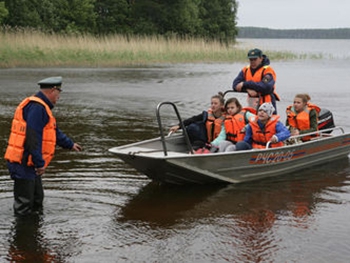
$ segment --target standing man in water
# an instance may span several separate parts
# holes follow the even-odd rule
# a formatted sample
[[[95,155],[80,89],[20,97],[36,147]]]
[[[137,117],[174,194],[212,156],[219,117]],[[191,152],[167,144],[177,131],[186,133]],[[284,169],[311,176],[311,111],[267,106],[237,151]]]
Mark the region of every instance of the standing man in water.
[[[12,123],[11,131],[5,156],[11,177],[14,181],[14,211],[16,215],[28,215],[41,210],[44,197],[44,193],[42,185],[42,176],[54,155],[56,145],[68,149],[70,149],[81,152],[82,148],[79,144],[75,143],[60,130],[56,126],[56,120],[51,111],[54,106],[60,97],[62,82],[62,77],[51,77],[39,81],[40,91],[33,95],[23,100],[16,109]]]
[[[259,49],[256,48],[249,50],[248,55],[247,55],[250,62],[249,66],[245,66],[239,73],[238,76],[234,79],[232,87],[234,91],[240,92],[244,92],[248,93],[248,98],[252,98],[254,97],[259,99],[259,104],[258,102],[257,108],[265,102],[271,102],[275,109],[274,114],[277,114],[276,100],[279,101],[280,99],[275,91],[276,73],[270,65],[270,61],[268,57]]]

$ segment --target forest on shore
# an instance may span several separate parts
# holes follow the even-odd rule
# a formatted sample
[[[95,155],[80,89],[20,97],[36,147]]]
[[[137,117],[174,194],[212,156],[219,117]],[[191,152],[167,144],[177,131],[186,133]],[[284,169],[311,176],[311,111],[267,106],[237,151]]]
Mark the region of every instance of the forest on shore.
[[[256,27],[237,27],[237,13],[239,13],[239,4],[237,0],[145,0],[141,1],[127,0],[0,0],[0,25],[3,32],[33,29],[44,33],[51,33],[67,35],[90,35],[101,37],[113,35],[134,36],[148,36],[177,37],[185,39],[192,38],[201,38],[205,40],[216,41],[227,45],[235,42],[237,38],[279,38],[312,39],[350,39],[350,28],[318,29],[276,29]]]
[[[47,33],[78,35],[86,34],[101,37],[109,35],[146,36],[165,36],[185,38],[200,38],[218,41],[227,44],[234,42],[237,34],[236,19],[238,4],[236,0],[145,0],[141,1],[131,0],[2,0],[0,4],[0,24],[3,29],[33,29]]]

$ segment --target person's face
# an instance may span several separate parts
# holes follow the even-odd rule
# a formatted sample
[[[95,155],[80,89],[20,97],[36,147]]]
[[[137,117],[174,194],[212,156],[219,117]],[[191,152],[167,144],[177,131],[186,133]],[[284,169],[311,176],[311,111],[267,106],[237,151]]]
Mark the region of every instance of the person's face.
[[[304,108],[306,105],[307,104],[303,102],[301,98],[296,98],[298,97],[294,98],[294,100],[293,105],[296,112],[301,112]]]
[[[255,97],[253,97],[247,96],[247,104],[248,106],[253,108],[257,108],[259,103],[259,98]]]
[[[258,119],[263,123],[265,123],[269,118],[268,114],[263,110],[259,110],[258,113]]]
[[[220,102],[221,101],[217,98],[212,98],[211,101],[211,109],[213,112],[217,112],[221,111],[221,110],[223,106]]]
[[[257,58],[249,58],[250,63],[250,67],[253,69],[257,68],[262,62],[263,61],[263,57],[259,57]]]
[[[239,108],[237,106],[234,102],[232,102],[228,104],[226,108],[226,110],[228,114],[233,116],[234,115],[238,112]]]
[[[56,104],[60,97],[60,94],[62,90],[61,91],[61,87],[56,86],[52,88],[51,87],[50,93],[48,97],[51,103],[54,105]]]

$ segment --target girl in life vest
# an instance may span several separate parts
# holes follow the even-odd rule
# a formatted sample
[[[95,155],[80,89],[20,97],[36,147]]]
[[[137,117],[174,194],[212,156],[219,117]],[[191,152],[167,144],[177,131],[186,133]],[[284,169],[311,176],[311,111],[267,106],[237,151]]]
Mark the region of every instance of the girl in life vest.
[[[246,150],[250,149],[255,148],[261,149],[266,148],[267,143],[270,142],[270,147],[279,147],[283,146],[283,141],[290,137],[290,133],[287,127],[282,124],[279,120],[279,115],[272,115],[275,109],[271,103],[263,103],[258,110],[257,116],[250,119],[249,123],[246,127],[246,134],[243,141],[238,142],[236,145],[236,150]]]
[[[287,117],[286,122],[286,126],[288,126],[292,136],[313,132],[318,130],[318,115],[321,109],[316,105],[309,103],[310,97],[308,94],[297,94],[294,99],[293,104],[287,107],[286,112]],[[306,141],[310,140],[313,136],[305,136],[301,137],[302,141]]]
[[[200,114],[192,117],[183,121],[183,124],[186,128],[189,138],[194,150],[197,150],[201,148],[205,147],[206,144],[209,144],[220,134],[223,123],[225,119],[224,100],[223,96],[221,94],[217,94],[211,97],[211,104],[210,108],[206,111],[204,111]],[[180,127],[180,125],[176,125],[170,128],[170,132],[176,132]]]
[[[218,137],[211,143],[212,147],[218,147],[219,152],[229,152],[235,150],[235,144],[239,141],[243,140],[245,135],[245,126],[248,122],[250,118],[256,116],[251,112],[255,112],[254,109],[248,108],[243,108],[238,99],[233,97],[227,100],[225,104],[226,114],[226,118],[224,124]]]

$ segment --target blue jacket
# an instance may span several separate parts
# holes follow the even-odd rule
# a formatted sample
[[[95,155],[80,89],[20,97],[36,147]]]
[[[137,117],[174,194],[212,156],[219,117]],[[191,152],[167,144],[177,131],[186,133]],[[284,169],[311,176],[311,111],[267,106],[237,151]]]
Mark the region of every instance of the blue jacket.
[[[49,121],[49,117],[44,107],[40,104],[36,102],[29,102],[27,106],[23,110],[23,117],[27,123],[26,141],[31,143],[25,143],[24,159],[30,155],[31,153],[33,162],[36,168],[43,167],[45,163],[42,157],[42,135],[43,129],[48,122]],[[31,179],[35,178],[35,171],[34,167],[27,167],[26,162],[22,164],[16,163],[12,163],[8,162],[8,168],[10,172],[12,178],[27,179]],[[72,149],[74,142],[68,137],[56,126],[56,145],[68,149]],[[40,98],[52,109],[54,106],[41,91],[34,95]]]

